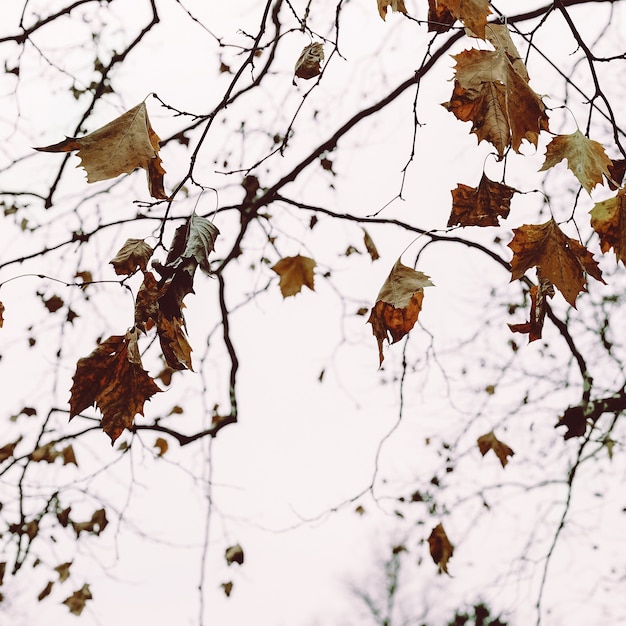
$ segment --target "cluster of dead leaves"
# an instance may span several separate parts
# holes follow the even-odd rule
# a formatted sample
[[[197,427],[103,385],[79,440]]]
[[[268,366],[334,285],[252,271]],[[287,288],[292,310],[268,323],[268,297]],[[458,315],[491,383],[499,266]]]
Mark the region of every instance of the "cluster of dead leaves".
[[[210,272],[209,254],[213,251],[219,231],[209,220],[194,213],[187,221],[176,230],[165,264],[152,263],[160,276],[159,280],[147,267],[154,250],[143,240],[129,238],[111,261],[117,275],[130,275],[139,270],[143,273],[143,281],[136,296],[134,326],[124,335],[114,335],[101,342],[90,355],[79,360],[73,379],[70,401],[70,419],[94,404],[102,414],[101,426],[114,442],[125,429],[132,429],[136,414],[143,415],[144,403],[161,390],[150,375],[144,370],[138,343],[140,336],[155,327],[166,364],[173,370],[192,369],[191,347],[187,338],[183,307],[183,299],[193,291],[194,274],[198,266],[205,274]]]

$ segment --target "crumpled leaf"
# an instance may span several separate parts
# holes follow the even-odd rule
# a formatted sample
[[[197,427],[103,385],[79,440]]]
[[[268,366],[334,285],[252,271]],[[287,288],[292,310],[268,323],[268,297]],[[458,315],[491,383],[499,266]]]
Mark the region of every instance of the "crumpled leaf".
[[[462,121],[471,121],[473,125],[471,132],[475,133],[479,142],[485,140],[493,144],[501,158],[510,145],[514,151],[519,152],[523,139],[537,147],[539,132],[548,129],[548,120],[542,100],[529,86],[526,71],[521,72],[522,65],[519,56],[512,58],[504,48],[498,48],[494,51],[470,49],[453,56],[457,63],[455,81],[451,100],[442,105]]]
[[[76,522],[72,521],[71,524],[76,534],[77,538],[80,536],[81,532],[86,531],[95,535],[100,535],[104,530],[108,524],[105,509],[99,509],[94,512],[90,520],[83,522]]]
[[[518,191],[504,184],[492,181],[483,173],[478,187],[474,188],[459,183],[456,189],[452,190],[452,211],[447,224],[450,227],[458,224],[462,226],[499,226],[498,218],[505,218],[509,215],[511,198]]]
[[[88,584],[84,584],[82,588],[76,591],[70,596],[63,601],[63,602],[69,609],[72,614],[79,616],[85,607],[86,601],[92,599],[93,597],[90,591]]]
[[[310,290],[314,290],[314,270],[316,263],[313,259],[299,255],[291,257],[285,257],[277,262],[271,269],[280,276],[279,285],[283,298],[295,295],[300,292],[303,286],[307,286]]]
[[[373,240],[366,229],[363,227],[364,239],[364,244],[370,257],[372,261],[379,260],[380,256],[376,247]]]
[[[433,285],[428,276],[402,264],[399,258],[387,278],[380,291],[367,323],[372,324],[372,331],[378,342],[379,354],[379,361],[381,365],[384,359],[382,346],[384,340],[388,340],[389,334],[392,339],[391,343],[396,343],[412,329],[421,311],[424,287]]]
[[[404,0],[377,0],[379,15],[385,22],[388,8],[391,7],[392,12],[400,12],[406,14],[407,12],[404,2]]]
[[[529,321],[522,324],[508,324],[511,331],[529,335],[529,343],[541,339],[544,321],[547,310],[547,298],[552,298],[554,295],[554,285],[549,281],[541,276],[540,268],[537,269],[539,285],[533,285],[530,289],[531,304]]]
[[[163,176],[165,172],[159,154],[159,138],[152,128],[148,116],[146,105],[142,102],[108,124],[81,138],[67,138],[60,143],[34,149],[46,152],[70,152],[78,149],[77,155],[82,159],[81,165],[87,171],[87,179],[89,183],[115,178],[122,174],[129,174],[137,168],[143,168],[147,172],[149,190],[152,197],[159,199],[169,199],[163,187]]]
[[[483,457],[489,450],[493,451],[500,461],[503,468],[507,465],[510,456],[514,456],[514,451],[507,445],[497,439],[493,431],[491,431],[479,437],[476,442]]]
[[[135,327],[144,332],[151,329],[157,321],[159,312],[158,305],[158,300],[160,293],[156,278],[151,271],[145,272],[142,284],[137,294],[135,302],[134,319]]]
[[[225,559],[228,565],[231,565],[232,563],[236,563],[240,565],[244,563],[244,553],[242,548],[240,544],[235,544],[235,545],[228,547],[225,552]]]
[[[515,234],[513,239],[508,245],[514,254],[511,264],[511,280],[520,279],[530,267],[536,266],[540,268],[542,276],[553,284],[560,291],[571,306],[575,307],[577,294],[586,290],[586,276],[590,275],[604,284],[600,268],[590,252],[579,242],[566,236],[553,219],[539,225],[525,225],[513,230]]]
[[[591,225],[600,238],[601,250],[604,253],[608,252],[613,247],[617,260],[626,265],[626,188],[622,188],[618,192],[616,196],[595,204],[594,208],[590,211],[591,219]]]
[[[139,353],[136,349],[136,333],[127,333],[126,336],[112,336],[104,341],[87,357],[79,359],[73,379],[70,401],[70,420],[87,408],[95,404],[102,414],[101,426],[113,442],[118,438],[125,428],[132,429],[135,414],[143,414],[144,403],[160,390],[153,380],[142,367]]]
[[[428,21],[428,31],[441,33],[449,31],[456,19],[447,8],[442,5],[438,0],[429,0]]]
[[[294,76],[299,78],[310,79],[321,74],[321,63],[324,59],[323,43],[315,42],[304,47],[295,65],[294,72]]]
[[[147,264],[153,253],[153,248],[141,239],[137,239],[129,238],[115,256],[110,262],[114,267],[116,275],[129,275],[134,273],[138,268],[145,273],[147,269]]]
[[[192,349],[188,341],[185,331],[185,324],[183,318],[176,317],[169,319],[164,314],[158,315],[157,328],[158,334],[162,351],[166,361],[167,365],[176,370],[188,369],[193,371],[191,355]]]
[[[185,224],[176,230],[166,264],[173,267],[180,263],[193,258],[206,274],[211,273],[208,257],[215,248],[215,242],[219,233],[218,228],[208,219],[193,213]]]
[[[438,566],[438,574],[445,573],[449,575],[447,564],[449,560],[453,555],[454,551],[454,547],[449,540],[442,524],[440,522],[432,531],[428,539],[431,557]]]
[[[462,22],[466,28],[470,30],[473,35],[485,40],[485,29],[487,22],[487,18],[491,11],[489,5],[489,0],[429,0],[429,20],[431,20],[430,14],[432,13],[436,21],[446,23],[448,14]]]
[[[563,159],[567,159],[568,166],[585,190],[590,193],[595,186],[603,183],[603,176],[611,181],[611,173],[608,168],[613,164],[606,154],[603,145],[586,137],[578,128],[574,133],[567,135],[559,135],[553,138],[547,146],[545,161],[539,171],[544,171],[553,167]]]

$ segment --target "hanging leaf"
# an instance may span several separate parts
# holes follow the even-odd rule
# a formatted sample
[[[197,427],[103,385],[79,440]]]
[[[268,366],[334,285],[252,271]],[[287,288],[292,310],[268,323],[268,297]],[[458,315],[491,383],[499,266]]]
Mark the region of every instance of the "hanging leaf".
[[[364,243],[368,253],[372,261],[379,260],[380,256],[376,247],[373,240],[366,229],[363,227],[364,239]]]
[[[431,11],[437,16],[443,16],[444,20],[447,13],[462,22],[471,33],[475,36],[485,40],[485,29],[487,22],[487,18],[491,11],[489,7],[489,0],[429,0],[429,6]]]
[[[49,581],[44,589],[38,594],[37,598],[40,602],[51,593],[54,583],[53,581]]]
[[[453,555],[454,551],[454,547],[449,540],[441,523],[440,522],[432,531],[428,539],[431,557],[438,566],[438,574],[445,573],[449,575],[447,564],[449,560]]]
[[[94,512],[90,520],[83,522],[76,522],[72,521],[71,524],[76,534],[77,538],[80,536],[81,532],[85,531],[97,536],[101,534],[108,524],[105,509],[99,509]]]
[[[473,188],[463,184],[458,184],[456,189],[452,190],[452,211],[447,224],[448,227],[456,225],[467,226],[499,226],[498,218],[505,218],[509,215],[511,198],[517,190],[504,184],[492,181],[483,174],[478,187]]]
[[[295,295],[300,292],[303,286],[307,286],[310,290],[314,290],[314,269],[316,266],[315,260],[303,256],[297,255],[292,257],[286,257],[278,261],[271,269],[280,276],[279,285],[283,298]]]
[[[159,337],[160,343],[167,365],[176,370],[188,369],[193,371],[191,356],[192,349],[188,341],[184,328],[185,324],[183,319],[175,317],[169,320],[164,314],[158,315],[157,328],[157,332]]]
[[[378,342],[379,354],[379,364],[383,363],[384,357],[382,348],[384,340],[391,336],[391,343],[396,343],[412,329],[421,311],[424,292],[424,287],[433,285],[428,276],[402,264],[399,258],[387,278],[380,291],[367,323],[372,324],[372,331]]]
[[[169,446],[168,447],[168,443],[164,438],[158,437],[155,441],[155,442],[153,447],[158,449],[159,450],[158,455],[160,457],[164,455],[167,451]]]
[[[500,461],[503,468],[507,465],[509,457],[514,455],[514,451],[507,445],[497,439],[493,431],[490,432],[481,436],[476,440],[481,454],[483,457],[489,450],[493,451]]]
[[[242,548],[239,544],[235,544],[235,545],[228,547],[225,552],[225,559],[228,565],[231,565],[232,563],[236,563],[240,565],[244,563],[244,553]]]
[[[85,607],[87,600],[91,600],[93,597],[90,591],[88,584],[84,584],[82,588],[74,592],[70,597],[66,598],[63,602],[69,609],[72,614],[79,616]]]
[[[211,273],[208,256],[215,248],[215,242],[219,233],[218,228],[208,219],[193,213],[185,224],[177,229],[168,256],[167,265],[174,267],[188,259],[193,259],[207,275]]]
[[[15,448],[22,440],[22,436],[19,436],[17,440],[11,443],[5,445],[0,448],[0,462],[2,462],[13,456]]]
[[[540,268],[542,276],[557,287],[571,306],[575,307],[576,297],[581,292],[586,291],[586,276],[590,275],[604,284],[601,272],[591,253],[579,242],[566,236],[553,219],[541,225],[525,225],[513,230],[515,235],[512,241],[508,244],[514,254],[511,264],[511,280],[518,280],[531,267],[536,266]]]
[[[220,587],[222,588],[226,597],[230,597],[233,587],[233,582],[231,581],[226,581],[228,582],[221,583]]]
[[[59,574],[59,582],[65,582],[69,578],[70,574],[70,568],[73,562],[66,562],[61,564],[53,569]]]
[[[3,315],[5,311],[5,307],[3,303],[1,301],[0,303],[0,328],[2,328],[4,323],[4,320]]]
[[[321,74],[321,63],[324,59],[323,43],[315,42],[304,47],[295,65],[294,75],[299,78],[310,79]]]
[[[539,171],[544,171],[553,167],[561,161],[567,159],[568,166],[585,190],[590,194],[594,187],[603,182],[603,176],[611,181],[611,175],[609,168],[612,164],[601,144],[586,137],[579,129],[569,135],[559,135],[553,138],[547,146],[545,161]]]
[[[598,235],[600,239],[601,247],[601,251],[606,254],[612,247],[619,263],[620,259],[625,266],[626,264],[626,187],[620,190],[615,197],[595,204],[594,208],[590,211],[591,219],[591,225]]]
[[[159,312],[158,305],[158,300],[160,293],[155,276],[152,272],[147,271],[144,275],[144,279],[136,297],[135,303],[134,318],[135,327],[144,332],[151,329],[157,321]]]
[[[547,309],[547,298],[552,298],[554,295],[554,287],[552,283],[541,276],[540,268],[537,269],[539,285],[533,285],[530,290],[531,304],[529,321],[522,324],[509,324],[509,328],[513,332],[521,333],[529,335],[529,343],[541,339],[544,321]]]
[[[114,267],[116,275],[132,275],[138,268],[145,273],[147,269],[147,264],[153,253],[153,248],[147,244],[141,239],[135,239],[129,238],[115,256],[110,262]]]
[[[108,124],[81,138],[67,138],[60,143],[34,149],[45,152],[69,152],[77,150],[82,166],[86,170],[89,183],[115,178],[122,174],[129,174],[138,168],[143,168],[147,173],[149,190],[152,197],[159,199],[169,199],[164,190],[163,181],[164,170],[159,155],[159,138],[152,128],[148,116],[146,105],[142,102]]]
[[[392,12],[400,12],[405,14],[407,13],[405,5],[403,0],[377,0],[378,5],[378,9],[380,16],[385,22],[388,8],[391,7]]]
[[[448,31],[456,19],[447,8],[444,7],[442,3],[437,0],[428,0],[429,4],[428,17],[428,31],[442,33]]]
[[[70,420],[87,408],[95,404],[102,414],[101,426],[113,442],[119,437],[125,428],[132,429],[135,415],[143,413],[144,403],[160,390],[153,380],[142,367],[138,352],[135,351],[136,341],[135,333],[127,333],[127,336],[112,336],[105,340],[88,356],[79,360],[73,379],[70,402]]]

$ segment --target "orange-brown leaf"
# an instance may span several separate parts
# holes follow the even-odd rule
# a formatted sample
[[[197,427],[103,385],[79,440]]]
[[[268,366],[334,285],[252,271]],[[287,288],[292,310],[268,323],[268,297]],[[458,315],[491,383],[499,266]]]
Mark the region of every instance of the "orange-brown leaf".
[[[136,297],[134,314],[136,327],[143,331],[150,330],[155,324],[158,317],[158,299],[160,295],[160,291],[155,277],[153,273],[148,271],[144,275],[144,279]]]
[[[372,324],[372,331],[377,340],[379,351],[379,361],[381,365],[384,359],[383,350],[383,342],[391,337],[391,343],[397,342],[411,330],[417,320],[422,308],[423,292],[424,287],[433,285],[428,276],[404,265],[398,259],[387,278],[380,291],[367,323]]]
[[[493,451],[500,461],[503,468],[507,465],[510,456],[514,456],[514,451],[507,445],[497,439],[493,431],[491,431],[481,436],[477,439],[477,444],[483,457],[489,450]]]
[[[165,358],[167,365],[176,370],[188,369],[193,371],[191,355],[192,349],[187,339],[184,327],[184,319],[175,317],[169,320],[164,314],[159,314],[157,324],[157,330],[163,354]]]
[[[159,138],[151,126],[145,103],[141,103],[106,125],[81,138],[67,138],[60,143],[35,149],[46,152],[70,152],[78,149],[77,155],[81,158],[81,164],[87,172],[87,179],[89,183],[115,178],[122,174],[129,174],[139,167],[147,171],[149,190],[153,198],[168,199],[163,187],[163,176],[164,172],[159,155]]]
[[[81,614],[86,605],[86,601],[92,599],[92,595],[88,584],[84,584],[82,588],[74,592],[70,597],[66,598],[63,602],[69,609],[71,613],[77,616]]]
[[[513,230],[515,234],[513,240],[508,244],[514,254],[511,264],[511,281],[521,278],[528,269],[534,266],[540,267],[541,275],[559,289],[567,301],[574,307],[577,295],[586,290],[586,276],[589,275],[604,283],[600,270],[591,253],[579,242],[566,236],[553,219],[541,225],[525,225]]]
[[[103,530],[105,529],[108,524],[108,522],[105,509],[99,509],[94,512],[90,520],[83,522],[71,522],[73,528],[76,534],[77,538],[80,536],[81,532],[86,531],[95,535],[100,535]]]
[[[473,188],[463,184],[458,184],[456,189],[451,192],[453,202],[451,214],[447,226],[457,225],[466,226],[474,225],[481,226],[497,226],[499,217],[506,218],[510,210],[510,202],[513,195],[517,190],[504,184],[492,181],[483,174],[478,187]]]
[[[626,187],[620,190],[615,197],[595,204],[594,208],[590,211],[591,217],[591,224],[594,229],[600,238],[601,248],[602,252],[606,253],[612,247],[618,260],[626,265]]]
[[[529,343],[539,339],[541,340],[544,321],[547,310],[547,297],[554,297],[554,287],[551,282],[539,276],[539,285],[533,285],[530,290],[531,302],[529,321],[522,324],[508,324],[511,331],[529,335]]]
[[[4,323],[4,320],[3,315],[5,311],[5,307],[3,303],[1,301],[0,303],[0,328],[2,328]]]
[[[295,76],[300,78],[309,79],[319,75],[321,72],[321,63],[324,58],[323,43],[315,42],[306,46],[302,51],[295,65],[294,72]]]
[[[476,134],[479,142],[485,140],[492,143],[501,158],[509,146],[519,153],[522,141],[525,140],[537,147],[539,133],[548,128],[548,120],[542,100],[530,87],[526,78],[519,72],[519,61],[513,62],[504,49],[498,49],[494,51],[470,49],[453,56],[457,63],[455,83],[451,100],[442,105],[459,119],[473,122],[472,132]]]
[[[393,12],[400,12],[405,14],[407,13],[405,5],[403,0],[377,0],[379,14],[383,20],[386,20],[387,11],[390,6],[392,11]]]
[[[116,275],[128,275],[132,274],[139,268],[142,272],[146,272],[148,262],[153,253],[153,248],[143,241],[145,240],[129,238],[115,256],[110,262],[114,267]]]
[[[438,566],[438,574],[444,573],[448,574],[447,564],[449,560],[453,555],[454,551],[454,547],[449,540],[441,522],[432,531],[428,539],[430,553],[433,560]]]
[[[102,413],[101,426],[114,442],[125,428],[132,429],[135,415],[143,413],[144,403],[161,390],[137,361],[138,355],[134,350],[128,351],[132,338],[128,332],[126,336],[112,336],[105,340],[88,356],[79,360],[73,379],[70,402],[70,419],[85,409],[95,404]]]
[[[567,159],[568,166],[585,190],[590,193],[595,186],[603,183],[603,176],[610,180],[612,175],[608,168],[613,164],[606,154],[603,145],[586,137],[579,129],[568,135],[559,135],[553,138],[547,146],[545,161],[539,171],[544,171],[553,167],[561,161]]]
[[[300,292],[303,286],[307,286],[309,289],[314,290],[314,269],[316,264],[313,259],[299,255],[291,257],[286,257],[278,261],[271,269],[280,276],[279,285],[283,298],[295,295]]]
[[[11,443],[5,445],[0,448],[0,463],[11,457],[14,453],[15,448],[22,439],[21,435],[17,440]]]
[[[440,12],[447,10],[452,16],[462,22],[466,28],[470,30],[474,35],[485,40],[485,30],[487,22],[487,18],[491,11],[489,7],[489,0],[435,0],[435,4]]]
[[[437,0],[429,0],[428,23],[428,31],[442,33],[448,31],[456,19],[447,8],[446,8]]]

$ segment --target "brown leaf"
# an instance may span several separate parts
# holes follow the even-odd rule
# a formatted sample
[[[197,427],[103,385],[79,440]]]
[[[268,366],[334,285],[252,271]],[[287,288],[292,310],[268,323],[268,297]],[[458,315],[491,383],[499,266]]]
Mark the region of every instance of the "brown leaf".
[[[135,303],[134,320],[135,326],[144,332],[152,328],[158,318],[158,300],[160,293],[154,273],[148,271],[144,273],[144,278],[141,286],[137,294]]]
[[[0,448],[0,463],[11,457],[14,453],[15,448],[22,439],[22,436],[19,436],[17,440],[11,443],[7,444]]]
[[[192,349],[188,341],[185,331],[185,324],[182,318],[176,318],[168,319],[165,315],[159,314],[157,322],[157,332],[159,337],[161,348],[167,364],[173,369],[177,370],[188,369],[193,371],[191,355]]]
[[[507,465],[509,456],[513,456],[514,452],[510,447],[497,439],[493,431],[490,432],[481,436],[477,440],[477,444],[483,457],[489,450],[492,450],[501,462],[503,468]]]
[[[364,243],[368,253],[372,261],[379,260],[380,256],[375,245],[373,240],[369,234],[366,229],[363,228],[364,238]]]
[[[31,460],[35,462],[40,462],[44,461],[48,463],[53,463],[56,459],[61,453],[55,449],[55,445],[53,441],[49,443],[39,447],[33,451],[30,455]]]
[[[76,591],[70,596],[63,601],[63,604],[67,605],[71,613],[78,616],[81,614],[86,605],[86,601],[92,599],[93,597],[90,591],[88,584],[84,584],[82,588]]]
[[[160,457],[162,456],[167,452],[168,448],[168,442],[164,439],[160,437],[158,437],[155,442],[153,447],[158,448],[159,450],[158,456]]]
[[[491,11],[489,7],[489,0],[429,0],[430,6],[434,2],[438,16],[448,11],[455,18],[462,22],[474,35],[485,40],[485,29],[487,22],[487,18]]]
[[[278,261],[271,269],[277,273],[280,277],[279,285],[283,298],[295,295],[300,292],[303,286],[307,286],[309,289],[314,290],[314,275],[313,271],[316,266],[315,260],[303,256],[297,255],[292,257],[286,257]]]
[[[439,0],[429,0],[428,23],[428,31],[442,33],[448,31],[456,19],[447,8],[445,8]]]
[[[479,142],[485,140],[493,144],[501,158],[509,145],[518,153],[524,139],[536,147],[540,131],[548,129],[548,120],[542,100],[529,86],[527,79],[520,72],[519,60],[513,62],[506,51],[500,48],[494,51],[470,49],[453,56],[456,61],[456,77],[451,101],[442,104],[460,120],[473,122],[472,132],[476,134]]]
[[[50,594],[54,583],[53,581],[49,581],[44,589],[39,593],[38,598],[37,596],[38,601],[41,601]]]
[[[226,597],[230,597],[233,587],[233,582],[231,581],[226,581],[228,582],[221,583],[220,587],[221,586],[226,596]]]
[[[617,196],[595,204],[594,208],[590,211],[591,219],[591,225],[600,238],[601,250],[604,253],[608,252],[613,247],[617,260],[626,265],[626,188],[623,188],[618,191]]]
[[[299,78],[310,79],[321,74],[321,63],[324,59],[323,43],[315,42],[304,47],[295,65],[294,71],[294,75]]]
[[[397,342],[411,330],[417,320],[422,307],[424,286],[434,286],[427,275],[403,265],[399,258],[387,278],[380,291],[367,323],[372,324],[372,331],[378,342],[379,354],[379,361],[381,365],[384,359],[382,346],[384,340],[388,340],[390,334],[392,339],[391,343]]]
[[[228,547],[225,552],[225,559],[228,565],[230,565],[234,562],[240,565],[244,563],[244,553],[242,548],[239,544],[235,544],[235,545]]]
[[[508,244],[514,254],[511,264],[511,280],[520,279],[530,267],[536,266],[540,268],[541,276],[553,284],[559,289],[569,304],[575,307],[576,298],[579,293],[586,290],[586,276],[590,275],[597,280],[604,283],[600,270],[591,253],[579,242],[566,236],[553,219],[539,225],[525,225],[513,230],[515,234],[513,240]]]
[[[458,224],[462,226],[499,226],[498,217],[506,218],[510,210],[510,202],[513,195],[517,190],[504,184],[492,181],[483,174],[478,188],[472,188],[463,184],[458,184],[456,189],[451,192],[453,202],[452,211],[447,224],[450,227]]]
[[[608,167],[611,177],[608,182],[611,189],[614,190],[618,188],[622,185],[623,180],[626,173],[626,159],[616,159],[618,160],[613,160],[612,164]]]
[[[539,171],[544,171],[555,166],[563,159],[567,159],[568,167],[574,174],[586,191],[590,193],[595,186],[603,183],[603,176],[610,180],[611,174],[608,168],[613,164],[606,154],[604,148],[600,143],[587,138],[579,129],[569,135],[559,135],[553,138],[547,146],[545,161]]]
[[[70,402],[70,420],[85,409],[95,404],[102,413],[101,426],[114,443],[126,427],[131,430],[136,413],[143,415],[144,402],[161,390],[142,367],[140,363],[130,361],[133,355],[129,353],[129,345],[131,338],[131,332],[124,336],[111,336],[103,342],[88,356],[79,360],[73,379]]]
[[[73,528],[76,534],[77,538],[80,536],[81,532],[86,531],[95,535],[100,535],[103,530],[105,529],[108,524],[105,509],[99,509],[94,512],[90,520],[83,522],[71,522]]]
[[[52,313],[56,312],[58,310],[64,306],[64,302],[63,299],[56,295],[52,295],[48,300],[44,300],[44,304],[48,311]]]
[[[530,290],[531,301],[530,316],[529,321],[522,324],[508,324],[511,331],[529,335],[529,343],[539,339],[541,339],[544,321],[547,309],[547,297],[554,297],[554,287],[550,281],[539,276],[539,285],[533,285]],[[538,275],[540,273],[538,268]]]
[[[69,578],[70,574],[70,568],[73,562],[66,562],[61,564],[53,569],[59,574],[59,582],[63,583]]]
[[[72,445],[69,445],[59,452],[60,456],[62,456],[64,465],[73,464],[78,467],[74,451]]]
[[[400,12],[405,14],[407,13],[405,5],[403,0],[377,0],[379,13],[382,19],[386,21],[387,9],[391,7],[392,12]]]
[[[5,311],[5,307],[3,303],[1,301],[0,303],[0,328],[2,328],[4,323],[4,319],[3,315]]]
[[[142,168],[147,171],[149,189],[152,197],[159,199],[169,199],[163,188],[163,176],[164,172],[159,155],[159,138],[151,127],[145,103],[141,103],[106,125],[81,138],[67,138],[60,143],[35,149],[46,152],[69,152],[77,150],[87,174],[87,179],[89,183],[115,178],[122,174],[129,174],[137,168]]]
[[[147,269],[147,264],[153,253],[153,248],[143,241],[145,240],[129,238],[115,256],[110,262],[114,267],[116,275],[132,275],[138,268],[145,273]]]
[[[454,551],[454,547],[449,540],[441,523],[440,522],[432,531],[428,539],[431,557],[438,566],[438,574],[445,573],[449,575],[447,564],[449,560],[453,555]]]

